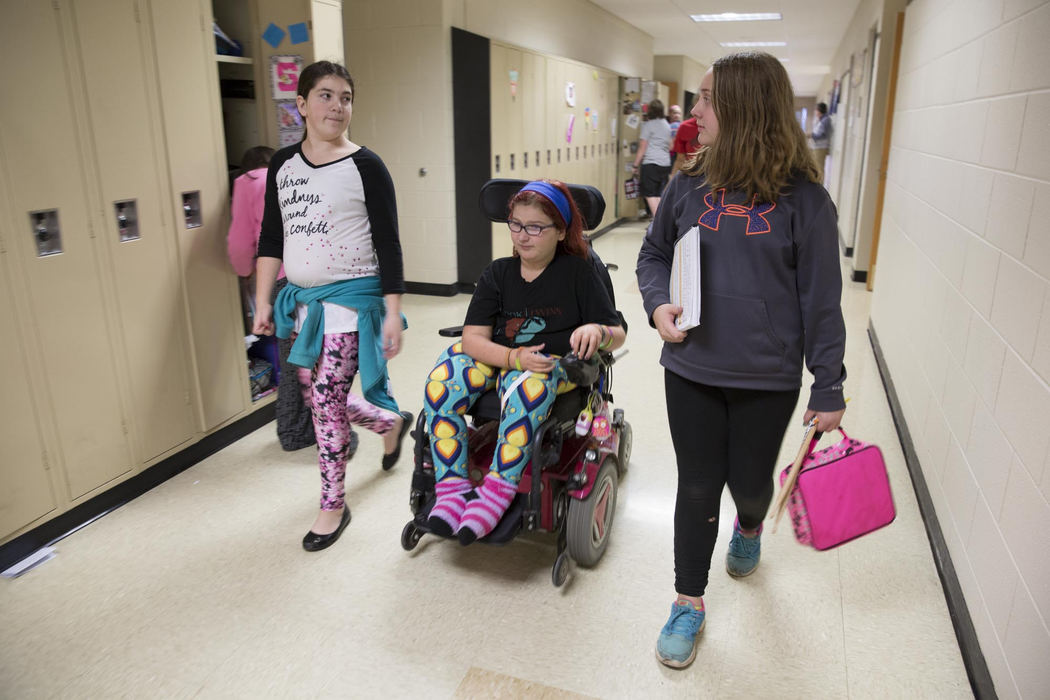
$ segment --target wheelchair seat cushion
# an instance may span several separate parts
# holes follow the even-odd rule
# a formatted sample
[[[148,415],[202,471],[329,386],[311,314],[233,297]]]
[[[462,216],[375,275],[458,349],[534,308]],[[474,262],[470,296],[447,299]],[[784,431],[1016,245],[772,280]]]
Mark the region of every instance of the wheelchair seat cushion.
[[[561,422],[570,421],[575,422],[576,418],[583,407],[586,395],[586,389],[577,388],[556,396],[551,416]],[[482,394],[467,413],[477,419],[499,421],[501,412],[499,391],[491,390]]]

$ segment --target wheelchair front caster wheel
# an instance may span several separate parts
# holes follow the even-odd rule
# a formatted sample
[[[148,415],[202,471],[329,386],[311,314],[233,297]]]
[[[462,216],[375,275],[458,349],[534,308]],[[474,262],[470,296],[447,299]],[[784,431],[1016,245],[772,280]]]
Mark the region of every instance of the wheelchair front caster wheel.
[[[567,580],[571,564],[570,558],[567,552],[562,552],[557,558],[552,570],[552,582],[555,587],[561,587]]]
[[[618,453],[617,455],[618,469],[618,474],[621,478],[627,473],[633,445],[633,430],[629,422],[624,421],[620,429]]]
[[[417,545],[425,532],[416,527],[415,522],[408,522],[404,528],[401,535],[401,545],[405,551],[412,551]]]

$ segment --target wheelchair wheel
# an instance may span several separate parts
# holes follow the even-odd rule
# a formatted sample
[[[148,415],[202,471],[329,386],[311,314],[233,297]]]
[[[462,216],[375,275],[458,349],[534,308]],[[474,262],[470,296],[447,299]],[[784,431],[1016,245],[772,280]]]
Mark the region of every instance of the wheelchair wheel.
[[[416,527],[414,521],[409,521],[403,529],[401,536],[401,545],[405,551],[411,551],[415,548],[425,532]]]
[[[555,563],[552,570],[552,582],[555,587],[561,587],[567,580],[570,568],[570,561],[569,556],[566,552],[562,552],[556,559]]]
[[[577,563],[585,567],[593,566],[600,560],[607,546],[616,506],[618,479],[615,458],[607,457],[598,472],[593,489],[585,499],[580,500],[574,499],[570,500],[567,524],[567,542],[568,552]]]
[[[633,430],[629,422],[624,421],[620,431],[618,451],[617,455],[618,465],[618,473],[621,478],[628,472],[628,466],[632,450],[633,436]]]

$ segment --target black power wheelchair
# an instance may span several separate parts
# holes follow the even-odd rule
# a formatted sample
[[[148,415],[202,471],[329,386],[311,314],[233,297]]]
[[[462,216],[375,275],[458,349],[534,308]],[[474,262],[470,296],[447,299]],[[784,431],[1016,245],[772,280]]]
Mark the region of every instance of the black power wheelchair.
[[[478,541],[504,545],[523,531],[543,531],[557,534],[557,554],[552,571],[552,584],[560,587],[567,578],[571,560],[586,568],[595,565],[605,552],[614,518],[619,483],[626,473],[632,449],[632,431],[622,409],[612,409],[612,367],[617,358],[610,352],[598,351],[588,362],[571,356],[560,359],[570,380],[578,387],[557,397],[550,415],[534,434],[532,458],[524,470],[515,499],[493,532]],[[421,410],[414,429],[414,467],[409,503],[414,516],[402,530],[401,547],[411,552],[425,534],[433,534],[425,526],[435,499],[435,476],[425,415]],[[500,397],[495,389],[482,395],[467,414],[473,419],[468,428],[468,472],[475,485],[482,481],[492,462],[500,416]],[[506,222],[508,201],[526,184],[526,180],[494,179],[483,185],[479,199],[481,210],[492,222]],[[605,202],[601,192],[592,186],[568,185],[588,230],[596,229],[604,214]],[[590,257],[615,306],[615,298],[608,268],[591,248]],[[577,421],[582,409],[590,405],[594,416],[588,431],[577,430]],[[439,330],[443,337],[459,337],[462,326]]]

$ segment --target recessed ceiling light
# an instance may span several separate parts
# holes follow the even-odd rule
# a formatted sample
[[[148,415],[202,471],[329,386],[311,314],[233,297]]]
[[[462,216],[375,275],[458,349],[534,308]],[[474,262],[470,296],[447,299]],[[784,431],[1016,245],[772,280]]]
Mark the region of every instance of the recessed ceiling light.
[[[722,42],[720,46],[727,47],[785,47],[787,42],[779,41],[741,41],[739,42]]]
[[[725,12],[714,14],[695,14],[689,15],[694,22],[722,22],[745,21],[777,21],[782,20],[782,13],[744,13]]]

